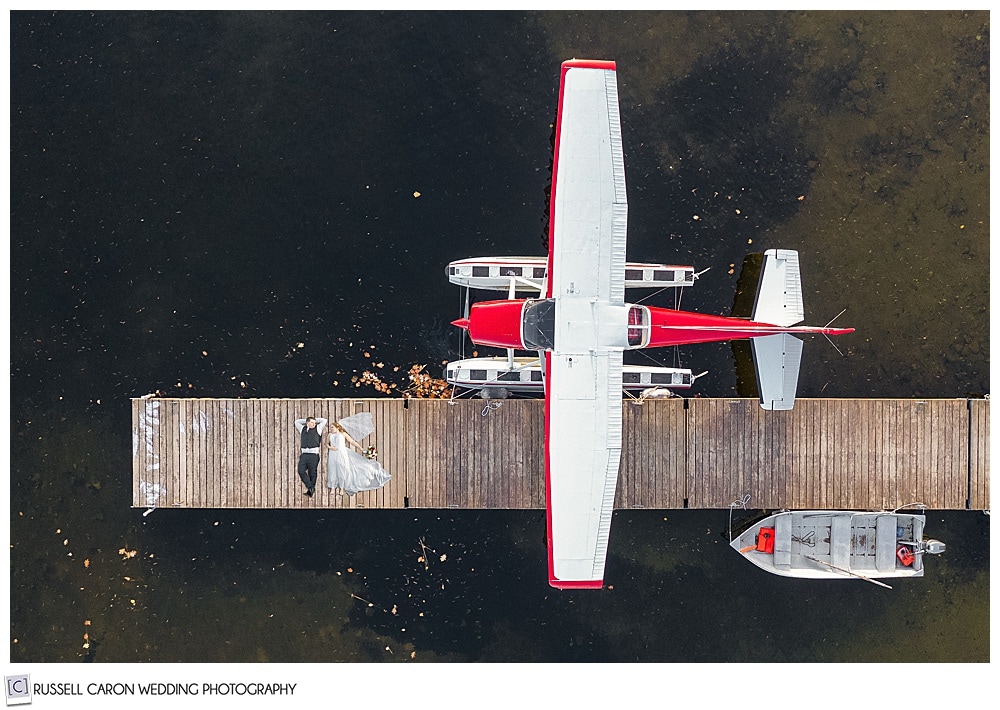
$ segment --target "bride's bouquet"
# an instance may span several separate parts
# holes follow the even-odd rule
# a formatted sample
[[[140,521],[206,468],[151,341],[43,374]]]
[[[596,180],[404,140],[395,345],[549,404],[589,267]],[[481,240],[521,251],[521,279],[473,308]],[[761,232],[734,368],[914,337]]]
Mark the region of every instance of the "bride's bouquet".
[[[377,448],[373,445],[365,449],[364,455],[367,459],[374,460],[377,458],[378,454]]]

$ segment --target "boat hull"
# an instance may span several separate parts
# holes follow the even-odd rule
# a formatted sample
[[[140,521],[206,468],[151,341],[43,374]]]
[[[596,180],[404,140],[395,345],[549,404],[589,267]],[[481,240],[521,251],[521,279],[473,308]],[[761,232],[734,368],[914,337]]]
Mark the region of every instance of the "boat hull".
[[[924,574],[923,534],[925,517],[919,514],[902,512],[868,512],[810,510],[781,512],[758,522],[730,542],[731,546],[752,563],[770,573],[788,577],[820,579],[860,579],[918,577]],[[903,561],[912,558],[908,565]]]

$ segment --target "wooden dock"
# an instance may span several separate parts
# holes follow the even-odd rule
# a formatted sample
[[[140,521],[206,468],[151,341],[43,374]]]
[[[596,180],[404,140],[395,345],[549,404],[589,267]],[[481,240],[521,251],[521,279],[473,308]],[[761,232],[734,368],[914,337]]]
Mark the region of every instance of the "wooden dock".
[[[145,399],[133,399],[133,507],[191,508],[398,509],[405,508],[544,509],[544,403],[540,400],[508,400],[484,413],[484,400],[368,399]],[[792,411],[763,411],[754,399],[676,399],[623,402],[623,449],[615,506],[622,509],[723,508],[748,494],[751,509],[887,509],[920,502],[932,509],[989,509],[989,400],[798,399]],[[394,477],[383,489],[351,496],[333,494],[325,487],[326,455],[321,456],[317,494],[309,499],[297,475],[298,437],[293,420],[311,415],[334,420],[362,411],[371,411],[377,431],[362,443],[377,445],[380,462]]]

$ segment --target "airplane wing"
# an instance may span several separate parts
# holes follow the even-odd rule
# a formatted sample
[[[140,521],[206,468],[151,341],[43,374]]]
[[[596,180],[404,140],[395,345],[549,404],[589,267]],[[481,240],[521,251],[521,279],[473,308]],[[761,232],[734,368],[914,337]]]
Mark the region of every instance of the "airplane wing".
[[[602,585],[621,450],[622,404],[621,396],[623,351],[627,344],[627,306],[623,303],[627,207],[615,68],[614,62],[572,61],[563,63],[553,171],[547,295],[556,301],[554,348],[545,354],[546,378],[545,439],[549,583],[556,588],[598,588]]]
[[[572,60],[563,63],[552,181],[547,295],[588,293],[616,303],[624,303],[624,274],[626,243],[627,204],[615,63]]]

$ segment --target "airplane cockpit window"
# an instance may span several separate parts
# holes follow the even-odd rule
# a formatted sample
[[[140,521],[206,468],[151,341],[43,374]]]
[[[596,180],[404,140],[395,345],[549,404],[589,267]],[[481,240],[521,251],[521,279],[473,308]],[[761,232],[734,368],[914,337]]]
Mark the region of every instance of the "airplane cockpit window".
[[[545,299],[529,301],[524,309],[522,328],[524,345],[526,349],[537,350],[550,350],[554,349],[555,310],[556,304],[554,299]]]
[[[630,347],[634,347],[641,346],[648,341],[648,329],[641,327],[647,324],[647,309],[641,306],[633,306],[629,309],[628,318],[628,343]]]

